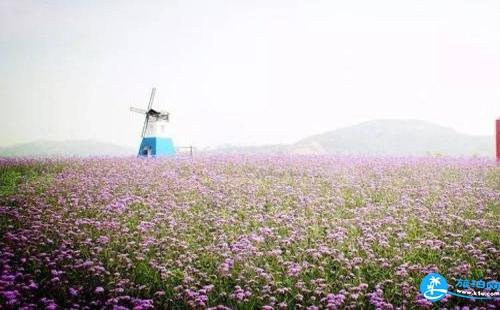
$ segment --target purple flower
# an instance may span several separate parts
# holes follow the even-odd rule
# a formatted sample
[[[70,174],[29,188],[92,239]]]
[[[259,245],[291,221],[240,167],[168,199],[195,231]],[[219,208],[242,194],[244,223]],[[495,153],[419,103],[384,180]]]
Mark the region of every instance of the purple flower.
[[[186,160],[179,156],[174,159],[101,158],[36,160],[0,158],[0,171],[36,171],[36,177],[21,177],[14,193],[1,197],[2,235],[0,239],[0,308],[57,308],[53,296],[66,291],[68,300],[63,306],[78,309],[95,308],[140,309],[173,307],[199,309],[220,303],[215,309],[246,308],[264,305],[263,309],[285,309],[293,304],[302,309],[370,308],[385,310],[399,308],[459,307],[469,302],[448,296],[433,305],[419,294],[418,283],[427,272],[441,272],[449,279],[470,278],[480,270],[486,280],[496,279],[495,260],[500,252],[492,232],[497,225],[494,210],[500,194],[494,185],[498,174],[498,164],[488,159],[420,158],[398,158],[353,156],[231,155],[207,156]],[[498,301],[483,301],[484,308],[498,308]]]
[[[3,297],[8,300],[8,301],[13,300],[17,298],[18,292],[16,291],[5,291],[3,292],[2,293]]]
[[[77,296],[78,296],[79,292],[78,290],[72,287],[70,287],[69,290],[69,294],[74,297]]]
[[[97,239],[97,243],[102,244],[103,244],[103,245],[108,243],[110,241],[109,237],[105,236],[101,236]]]
[[[98,287],[96,287],[94,291],[95,293],[99,294],[104,292],[104,288],[100,286]]]

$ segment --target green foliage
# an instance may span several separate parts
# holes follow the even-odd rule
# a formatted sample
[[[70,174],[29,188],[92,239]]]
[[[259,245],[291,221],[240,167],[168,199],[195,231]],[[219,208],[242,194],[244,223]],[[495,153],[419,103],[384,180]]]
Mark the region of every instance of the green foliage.
[[[0,170],[0,196],[9,196],[15,193],[17,186],[20,181],[22,176],[22,172],[17,169],[10,167],[2,167]]]

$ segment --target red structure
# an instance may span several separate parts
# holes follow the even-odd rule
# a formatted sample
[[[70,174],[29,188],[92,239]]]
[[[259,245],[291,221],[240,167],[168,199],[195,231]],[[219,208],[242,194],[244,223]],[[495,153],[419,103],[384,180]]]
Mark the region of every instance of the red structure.
[[[496,158],[500,163],[500,119],[497,119],[496,122]]]

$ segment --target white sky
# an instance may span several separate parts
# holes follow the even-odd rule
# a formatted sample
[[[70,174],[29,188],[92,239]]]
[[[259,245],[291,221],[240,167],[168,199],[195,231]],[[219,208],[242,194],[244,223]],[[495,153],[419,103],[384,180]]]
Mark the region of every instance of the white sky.
[[[171,111],[171,128],[174,141],[181,146],[191,144],[201,147],[228,144],[242,145],[292,142],[306,136],[376,118],[410,118],[427,120],[471,134],[493,134],[494,119],[500,116],[500,0],[485,0],[299,1],[39,1],[0,0],[0,145],[43,139],[95,139],[129,145],[138,143],[143,117],[128,110],[131,105],[146,108],[152,86],[158,87],[156,107]]]

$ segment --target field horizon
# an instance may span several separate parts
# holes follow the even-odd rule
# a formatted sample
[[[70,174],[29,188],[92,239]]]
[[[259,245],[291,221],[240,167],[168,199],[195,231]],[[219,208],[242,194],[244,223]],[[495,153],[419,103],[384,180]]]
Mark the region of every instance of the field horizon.
[[[319,155],[388,156],[428,156],[435,155],[461,157],[475,156],[486,157],[493,157],[495,152],[494,137],[487,135],[471,135],[434,123],[422,120],[410,119],[374,119],[353,125],[303,137],[291,143],[281,143],[269,145],[224,145],[205,147],[198,147],[194,144],[195,153],[207,155],[214,154],[245,154],[249,155],[262,154],[275,155],[279,154],[298,155]],[[11,157],[31,157],[76,156],[80,157],[101,156],[131,156],[137,154],[137,146],[128,146],[104,141],[84,140],[39,140],[30,142],[0,147],[0,156]],[[181,141],[180,145],[188,146]],[[174,139],[175,144],[179,143]]]

